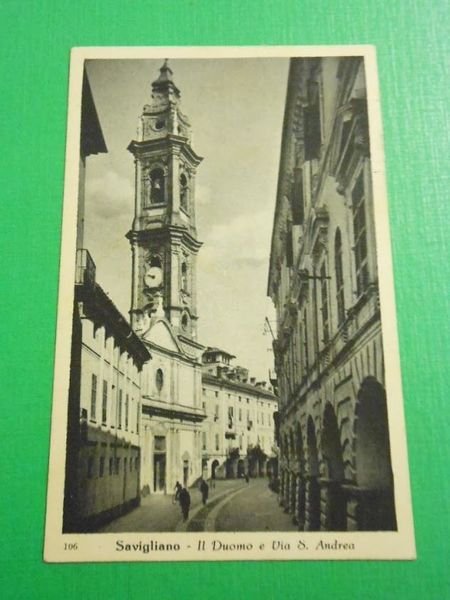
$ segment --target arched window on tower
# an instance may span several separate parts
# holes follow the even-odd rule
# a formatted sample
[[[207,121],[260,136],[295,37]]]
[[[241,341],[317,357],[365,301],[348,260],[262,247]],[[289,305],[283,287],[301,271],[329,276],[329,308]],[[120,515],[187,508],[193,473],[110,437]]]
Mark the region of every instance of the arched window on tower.
[[[155,255],[151,255],[148,262],[150,267],[155,267],[162,268],[162,264],[161,257],[157,254],[153,254]]]
[[[160,204],[165,203],[165,188],[164,173],[161,168],[155,168],[150,172],[149,181],[149,192],[150,204]]]
[[[182,173],[179,180],[180,186],[180,206],[184,211],[188,212],[189,208],[189,194],[188,181],[186,175]]]
[[[335,246],[334,250],[335,264],[336,291],[337,309],[338,325],[341,325],[345,318],[344,284],[343,274],[342,253],[342,242],[340,229],[338,228],[335,235]]]

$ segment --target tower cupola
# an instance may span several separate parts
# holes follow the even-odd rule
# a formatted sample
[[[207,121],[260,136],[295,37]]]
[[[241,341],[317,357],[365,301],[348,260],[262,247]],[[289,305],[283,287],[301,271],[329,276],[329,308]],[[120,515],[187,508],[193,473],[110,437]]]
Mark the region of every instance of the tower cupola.
[[[158,78],[152,82],[151,103],[144,106],[138,129],[138,141],[144,141],[154,139],[161,139],[168,135],[172,135],[184,137],[190,141],[191,133],[191,126],[188,118],[180,111],[181,95],[180,90],[175,84],[173,78],[173,72],[166,59],[160,70],[160,74]]]

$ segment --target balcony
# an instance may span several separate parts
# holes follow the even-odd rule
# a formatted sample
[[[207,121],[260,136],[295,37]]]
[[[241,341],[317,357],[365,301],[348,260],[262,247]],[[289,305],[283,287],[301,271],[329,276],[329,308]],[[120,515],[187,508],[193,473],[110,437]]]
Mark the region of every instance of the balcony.
[[[88,250],[84,249],[78,249],[76,253],[76,261],[75,284],[82,285],[86,285],[93,286],[95,283],[96,271],[96,267],[94,262]]]

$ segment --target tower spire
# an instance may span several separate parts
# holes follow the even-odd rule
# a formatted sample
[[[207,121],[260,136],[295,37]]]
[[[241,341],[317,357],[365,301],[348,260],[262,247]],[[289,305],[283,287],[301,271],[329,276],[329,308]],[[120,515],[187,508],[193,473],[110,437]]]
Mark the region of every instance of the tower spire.
[[[159,93],[163,92],[170,96],[173,92],[178,100],[180,96],[180,92],[173,80],[173,72],[169,65],[169,59],[165,58],[163,65],[159,69],[160,73],[157,79],[152,82],[152,87],[153,93]]]
[[[160,68],[160,74],[158,78],[158,81],[172,81],[173,72],[169,66],[169,60],[170,59],[166,58],[163,64]]]

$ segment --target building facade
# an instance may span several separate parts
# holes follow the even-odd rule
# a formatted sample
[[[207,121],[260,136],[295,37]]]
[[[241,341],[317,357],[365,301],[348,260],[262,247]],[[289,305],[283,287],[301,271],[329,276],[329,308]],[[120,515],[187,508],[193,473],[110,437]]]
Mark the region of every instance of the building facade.
[[[189,486],[201,476],[201,422],[205,417],[201,407],[201,357],[204,347],[197,342],[197,306],[196,273],[197,254],[202,244],[197,237],[195,213],[195,171],[202,160],[191,147],[191,129],[189,120],[180,110],[180,92],[173,80],[173,74],[166,61],[161,68],[159,76],[152,84],[151,103],[144,106],[139,122],[137,138],[128,145],[135,162],[135,209],[132,227],[127,236],[131,244],[132,258],[131,325],[152,355],[153,361],[144,366],[142,378],[142,459],[141,484],[144,493],[164,493],[173,489],[177,480]]]
[[[87,250],[82,249],[77,252],[77,274],[75,288],[76,316],[78,333],[74,338],[72,384],[76,371],[76,362],[79,366],[76,390],[76,398],[79,403],[78,439],[75,463],[77,470],[72,487],[73,500],[72,517],[76,517],[76,530],[90,530],[138,505],[140,498],[140,478],[141,462],[140,443],[141,384],[140,377],[144,363],[150,360],[150,354],[144,345],[132,331],[130,326],[101,287],[95,282],[95,265]]]
[[[87,249],[83,248],[84,218],[84,184],[86,160],[89,155],[107,151],[86,74],[84,73],[82,102],[80,154],[79,207],[77,225],[76,269],[73,312],[68,410],[63,528],[65,532],[89,531],[138,504],[140,496],[140,374],[144,363],[151,358],[148,351],[110,299],[96,281],[95,264]]]
[[[203,355],[202,396],[202,409],[207,416],[202,425],[202,455],[203,477],[213,479],[249,476],[277,476],[277,452],[274,435],[274,415],[278,409],[278,400],[265,382],[258,382],[253,378],[249,378],[249,371],[242,367],[230,365],[234,356],[218,348],[208,348]]]
[[[274,342],[275,361],[279,386],[280,500],[301,530],[392,530],[396,528],[393,478],[391,464],[384,375],[383,345],[379,300],[374,218],[376,199],[373,195],[365,76],[363,58],[343,58],[291,59],[283,130],[278,187],[272,239],[268,291],[277,312],[277,336]]]

